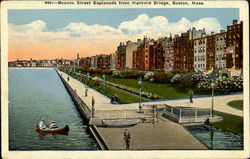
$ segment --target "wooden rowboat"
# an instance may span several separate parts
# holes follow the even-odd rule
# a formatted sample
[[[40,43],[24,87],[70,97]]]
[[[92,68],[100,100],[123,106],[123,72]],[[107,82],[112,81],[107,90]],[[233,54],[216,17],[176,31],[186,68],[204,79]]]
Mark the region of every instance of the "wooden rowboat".
[[[44,135],[48,134],[53,135],[59,134],[57,135],[68,135],[69,130],[69,126],[67,125],[64,126],[66,127],[61,128],[47,129],[43,129],[37,128],[34,130],[40,134]]]
[[[121,127],[132,126],[137,124],[141,122],[141,120],[139,119],[117,119],[115,120],[102,120],[102,124],[105,126],[110,127]]]

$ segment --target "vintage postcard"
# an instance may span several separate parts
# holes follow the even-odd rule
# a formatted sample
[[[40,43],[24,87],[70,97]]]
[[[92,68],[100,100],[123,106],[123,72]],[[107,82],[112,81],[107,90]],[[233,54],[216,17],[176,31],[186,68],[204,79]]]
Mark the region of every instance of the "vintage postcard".
[[[105,0],[49,1],[2,1],[1,6],[1,113],[2,155],[3,159],[16,158],[146,158],[249,158],[249,34],[248,3],[244,1],[204,1],[134,0]]]

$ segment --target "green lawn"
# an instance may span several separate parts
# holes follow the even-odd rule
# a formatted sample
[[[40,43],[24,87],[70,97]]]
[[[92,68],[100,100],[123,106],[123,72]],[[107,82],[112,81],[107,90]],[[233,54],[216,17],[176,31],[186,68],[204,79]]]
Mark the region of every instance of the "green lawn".
[[[224,120],[220,122],[215,123],[211,123],[209,124],[216,128],[220,129],[226,132],[229,132],[243,136],[243,117],[241,117],[225,113],[215,111],[214,114],[220,116],[224,118]]]
[[[235,101],[230,101],[228,104],[229,106],[234,107],[238,109],[243,110],[243,100],[233,100]]]
[[[168,99],[175,98],[189,97],[188,92],[188,91],[179,90],[175,88],[169,84],[157,83],[153,83],[146,81],[144,81],[142,86],[142,90],[153,93],[157,93],[156,94]],[[125,86],[132,87],[138,89],[139,89],[138,82],[138,80],[134,79],[130,79],[114,78],[111,76],[106,76],[106,81],[112,82],[113,83],[120,84]],[[102,78],[102,75],[96,74],[94,75]],[[196,95],[195,93],[194,95]]]
[[[121,103],[134,103],[139,102],[139,98],[140,97],[136,96],[133,95],[120,90],[107,85],[105,86],[106,90],[106,92],[105,94],[103,90],[99,91],[100,92],[111,98],[112,96],[112,95],[116,94],[119,98]],[[142,102],[150,101],[148,100],[146,100],[142,99]]]

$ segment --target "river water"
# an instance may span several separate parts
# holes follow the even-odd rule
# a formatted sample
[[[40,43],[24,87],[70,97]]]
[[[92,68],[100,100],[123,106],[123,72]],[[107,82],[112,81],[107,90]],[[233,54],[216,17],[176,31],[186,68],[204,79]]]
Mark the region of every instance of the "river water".
[[[14,69],[10,68],[9,71],[9,149],[12,150],[95,150],[99,149],[97,144],[87,128],[87,126],[77,110],[72,100],[54,69]],[[68,136],[64,135],[41,135],[34,131],[38,122],[43,118],[48,125],[51,120],[55,120],[58,126],[62,127],[68,124],[70,129]]]
[[[244,145],[243,142],[243,137],[230,133],[224,132],[220,130],[204,125],[195,125],[191,126],[185,126],[186,129],[194,136],[210,149],[217,150],[242,150]]]

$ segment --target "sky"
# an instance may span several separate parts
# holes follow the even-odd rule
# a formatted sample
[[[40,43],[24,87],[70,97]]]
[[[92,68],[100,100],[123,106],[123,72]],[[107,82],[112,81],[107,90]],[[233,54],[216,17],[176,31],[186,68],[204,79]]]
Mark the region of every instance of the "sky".
[[[129,40],[134,41],[145,36],[156,39],[160,37],[169,36],[169,34],[179,34],[186,31],[190,28],[195,27],[199,29],[205,28],[209,35],[211,31],[218,32],[222,29],[226,29],[226,25],[231,25],[233,19],[239,20],[239,9],[235,8],[161,8],[149,8],[145,9],[58,9],[24,10],[8,10],[9,36],[9,61],[28,59],[53,59],[58,58],[75,59],[78,52],[82,57],[92,56],[98,54],[105,54],[114,53],[118,44]]]

